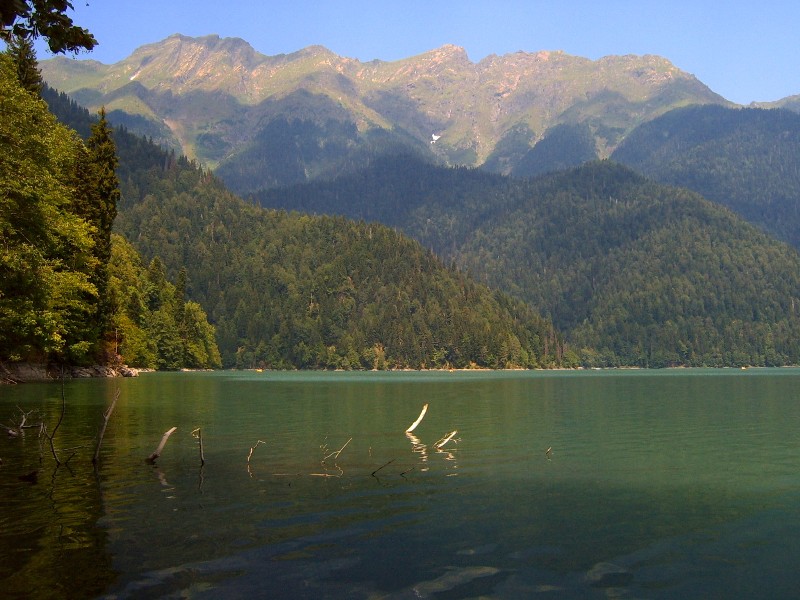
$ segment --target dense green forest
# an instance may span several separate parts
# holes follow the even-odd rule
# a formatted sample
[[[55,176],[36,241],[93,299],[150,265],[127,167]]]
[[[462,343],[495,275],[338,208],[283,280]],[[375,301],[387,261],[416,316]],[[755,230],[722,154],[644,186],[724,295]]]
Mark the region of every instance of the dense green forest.
[[[773,240],[725,210],[684,189],[658,185],[612,162],[598,162],[533,181],[526,199],[510,213],[492,219],[476,230],[461,250],[463,263],[490,282],[524,299],[564,330],[588,363],[649,366],[686,365],[776,365],[800,362],[800,258],[794,250]]]
[[[565,363],[563,344],[551,326],[519,302],[485,288],[454,269],[448,269],[430,252],[385,226],[330,217],[317,217],[256,208],[227,193],[214,179],[197,170],[175,168],[167,178],[155,173],[144,195],[137,198],[133,191],[140,188],[132,180],[125,184],[118,228],[146,252],[159,253],[168,267],[193,264],[190,295],[205,307],[215,325],[225,366],[284,368],[374,368],[554,366]]]
[[[292,209],[376,219],[397,227],[480,278],[530,304],[563,331],[586,365],[727,365],[796,363],[799,355],[797,341],[798,259],[796,253],[687,190],[655,184],[612,162],[598,162],[561,173],[520,181],[463,168],[443,169],[407,156],[377,160],[361,174],[258,194],[254,198],[261,203]]]
[[[506,210],[524,197],[524,185],[502,176],[466,167],[440,167],[412,154],[378,157],[359,172],[300,185],[262,191],[249,197],[252,201],[265,207],[294,210],[316,214],[333,214],[359,220],[376,221],[401,229],[438,254],[444,256],[454,256],[469,233],[487,218]]]
[[[735,109],[718,106],[693,106],[672,111],[635,129],[613,154],[613,158],[661,182],[686,187],[698,192],[708,199],[729,207],[744,218],[800,249],[800,115],[785,109]]]
[[[330,118],[321,123],[311,119],[277,117],[269,121],[244,148],[234,151],[211,133],[198,135],[198,153],[208,156],[214,143],[219,145],[218,153],[227,153],[214,172],[230,190],[241,194],[253,192],[264,188],[281,187],[358,170],[372,159],[380,155],[415,152],[420,153],[419,142],[406,135],[381,129],[359,132],[355,124],[347,119],[347,115],[341,115],[339,119]],[[303,104],[323,101],[311,99],[311,94],[298,93],[293,95],[301,115]]]
[[[139,254],[125,238],[113,233],[110,267],[110,292],[117,309],[113,323],[115,339],[119,352],[128,365],[163,370],[186,368],[216,368],[222,365],[213,327],[208,322],[206,313],[197,302],[186,299],[187,269],[181,268],[174,283],[168,280],[165,267],[158,257],[153,258],[148,265],[144,264]]]
[[[522,303],[478,284],[404,236],[384,226],[329,217],[314,217],[254,207],[233,195],[209,172],[122,130],[115,131],[120,161],[121,198],[115,228],[140,251],[146,262],[158,257],[167,273],[177,279],[183,266],[190,266],[185,285],[186,297],[202,306],[215,326],[223,364],[230,367],[319,368],[545,367],[576,363],[553,327]],[[54,112],[85,130],[92,119],[64,95],[44,90]]]
[[[0,235],[0,347],[3,359],[19,360],[32,357],[54,356],[61,360],[83,362],[100,350],[98,335],[93,326],[98,309],[98,290],[91,277],[100,264],[93,252],[96,225],[81,217],[77,204],[82,201],[74,187],[76,169],[92,169],[86,148],[74,133],[57,122],[33,93],[19,84],[14,61],[5,53],[0,57],[0,151],[4,159],[0,162]]]
[[[38,95],[47,93],[35,76],[35,59],[29,62],[27,85],[10,52],[0,55],[1,118],[0,123],[0,199],[0,241],[0,360],[77,364],[126,362],[132,366],[168,368],[218,366],[220,361],[213,330],[199,306],[182,298],[184,289],[169,282],[156,260],[146,271],[137,253],[122,239],[111,235],[119,197],[118,165],[113,133],[102,112],[98,121],[75,109],[83,118],[85,142],[75,131],[59,123]],[[30,53],[29,45],[22,44],[11,49]]]
[[[589,126],[585,124],[561,124],[553,127],[545,133],[544,137],[523,155],[511,171],[511,175],[515,177],[531,177],[580,165],[585,162],[598,158],[595,139]]]

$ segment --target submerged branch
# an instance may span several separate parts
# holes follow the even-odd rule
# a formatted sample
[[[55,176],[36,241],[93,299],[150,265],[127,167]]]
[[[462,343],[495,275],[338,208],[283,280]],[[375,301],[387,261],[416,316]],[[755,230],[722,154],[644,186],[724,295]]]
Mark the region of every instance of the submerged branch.
[[[449,442],[457,433],[457,430],[454,430],[442,438],[434,444],[434,448],[439,449]]]
[[[115,394],[114,400],[108,409],[103,414],[103,424],[100,431],[94,455],[91,462],[96,465],[99,460],[100,451],[102,443],[108,423],[117,401],[120,395],[120,390],[118,389]]]
[[[326,460],[331,457],[334,457],[334,459],[338,459],[339,456],[346,446],[352,441],[352,437],[337,451],[332,452],[326,456],[321,460],[321,464],[323,464],[324,466]]]
[[[371,476],[375,476],[378,472],[396,460],[396,458],[393,458],[375,470],[371,473]]]
[[[267,443],[259,439],[253,447],[251,447],[249,453],[247,457],[247,462],[249,463],[254,451],[258,446],[262,444],[266,444]]]
[[[159,458],[168,439],[177,429],[177,427],[173,427],[167,431],[163,434],[162,438],[156,450],[145,460],[150,464],[154,463],[157,458]]]
[[[62,464],[56,451],[54,444],[54,437],[63,420],[65,412],[65,380],[62,374],[61,389],[61,411],[59,419],[51,434],[47,434],[44,428],[40,429],[45,431],[48,438],[51,451],[56,462],[56,466],[60,466]]]
[[[339,473],[310,473],[309,476],[328,478],[342,478],[344,471],[337,465],[335,465]]]
[[[201,466],[205,465],[203,442],[201,429],[202,428],[198,427],[191,432],[191,434],[194,438],[198,439],[199,443],[200,462]],[[249,456],[248,459],[249,462]]]

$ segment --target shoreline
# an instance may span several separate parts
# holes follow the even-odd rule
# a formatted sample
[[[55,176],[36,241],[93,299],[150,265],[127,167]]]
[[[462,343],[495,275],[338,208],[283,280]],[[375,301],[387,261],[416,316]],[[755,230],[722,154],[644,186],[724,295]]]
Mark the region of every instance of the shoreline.
[[[137,377],[141,370],[123,365],[112,367],[100,365],[95,365],[83,367],[77,366],[66,366],[21,362],[19,363],[0,363],[0,384],[11,384],[58,381],[64,376],[71,379],[129,377]]]
[[[114,367],[100,365],[84,366],[66,366],[24,362],[16,363],[8,363],[0,362],[0,386],[27,383],[55,382],[61,379],[62,373],[69,379],[132,377],[138,377],[140,373],[153,372],[153,369],[142,369],[121,365]],[[743,366],[701,367],[679,366],[656,368],[632,366],[600,367],[580,367],[570,368],[562,367],[529,369],[525,368],[494,369],[477,367],[471,368],[394,369],[380,370],[356,370],[352,372],[442,372],[461,373],[495,371],[529,371],[533,372],[590,371],[658,371],[708,369],[721,370],[753,370],[764,369],[770,367]],[[238,369],[190,369],[184,368],[177,372],[235,371],[264,373],[277,372],[348,372],[340,369],[329,370],[325,369],[294,369],[280,370],[252,368]],[[792,369],[800,367],[800,365],[782,365],[774,368]]]

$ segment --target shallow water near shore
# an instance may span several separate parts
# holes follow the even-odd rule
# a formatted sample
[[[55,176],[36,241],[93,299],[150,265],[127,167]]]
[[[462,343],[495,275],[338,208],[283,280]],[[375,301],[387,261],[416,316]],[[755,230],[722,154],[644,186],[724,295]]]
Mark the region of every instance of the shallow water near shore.
[[[10,598],[251,598],[566,598],[791,597],[800,586],[800,447],[795,430],[800,419],[800,369],[571,372],[235,373],[153,373],[130,379],[70,381],[65,385],[66,413],[53,441],[65,465],[56,468],[50,448],[29,429],[21,439],[0,438],[0,586]],[[40,411],[51,431],[61,411],[61,384],[32,384],[0,388],[0,422],[9,425],[20,409]],[[103,413],[119,390],[119,398],[105,434],[98,469],[90,464]],[[167,429],[177,427],[154,466],[144,463]],[[405,434],[425,403],[430,407],[417,429]],[[200,460],[196,427],[202,433],[205,465]],[[440,447],[435,444],[455,429],[455,437]]]

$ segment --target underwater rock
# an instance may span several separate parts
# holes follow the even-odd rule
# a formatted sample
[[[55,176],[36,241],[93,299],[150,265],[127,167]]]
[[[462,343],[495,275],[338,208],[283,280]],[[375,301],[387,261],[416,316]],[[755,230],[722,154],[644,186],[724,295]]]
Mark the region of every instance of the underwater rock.
[[[593,566],[586,574],[586,579],[592,587],[605,588],[618,587],[622,587],[630,584],[633,579],[633,575],[627,568],[607,562],[600,562]]]

